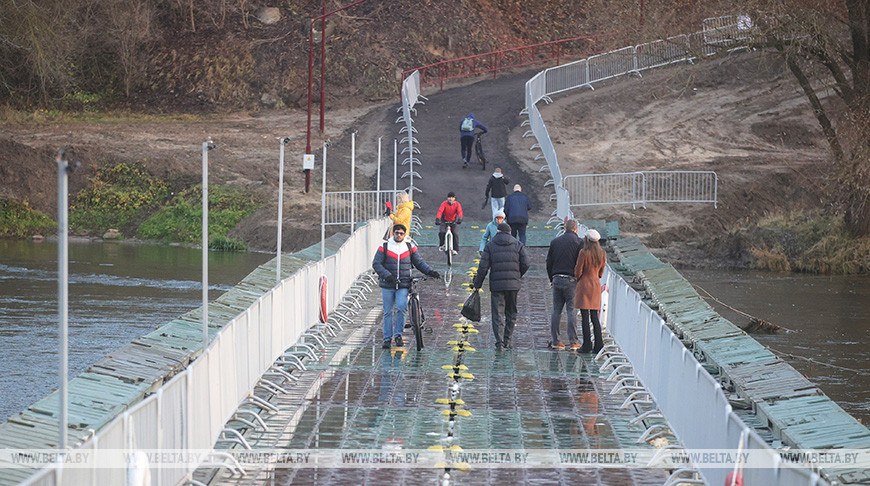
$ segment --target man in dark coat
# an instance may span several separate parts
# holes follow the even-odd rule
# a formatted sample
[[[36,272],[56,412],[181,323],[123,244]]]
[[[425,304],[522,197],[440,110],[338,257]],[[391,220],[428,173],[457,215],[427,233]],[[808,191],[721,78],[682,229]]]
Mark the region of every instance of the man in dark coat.
[[[530,266],[530,262],[525,246],[509,234],[510,226],[502,222],[498,227],[498,233],[486,246],[481,257],[478,271],[474,278],[473,289],[480,289],[486,276],[490,273],[490,282],[492,325],[497,351],[511,348],[511,338],[517,314],[517,294],[521,284],[521,279]],[[502,331],[502,318],[500,314],[502,308],[504,315],[504,325]]]
[[[565,307],[567,315],[567,332],[571,349],[575,350],[581,347],[577,340],[576,319],[574,308],[574,294],[577,281],[574,272],[579,252],[582,247],[582,241],[577,234],[578,224],[576,220],[570,219],[565,223],[565,233],[551,241],[546,260],[547,273],[552,286],[553,306],[551,318],[551,342],[554,349],[564,350],[565,346],[559,339],[559,327],[561,318],[562,308]]]
[[[528,197],[523,193],[520,184],[514,185],[514,192],[506,199],[504,211],[506,215],[506,222],[510,225],[511,231],[511,235],[519,239],[520,243],[526,244],[526,229],[529,219],[529,210],[531,210],[531,205]]]
[[[491,197],[492,217],[495,218],[497,213],[504,210],[505,200],[507,193],[507,187],[510,182],[508,178],[503,176],[501,168],[496,168],[488,181],[485,191],[485,200],[482,209],[486,204],[486,199]]]

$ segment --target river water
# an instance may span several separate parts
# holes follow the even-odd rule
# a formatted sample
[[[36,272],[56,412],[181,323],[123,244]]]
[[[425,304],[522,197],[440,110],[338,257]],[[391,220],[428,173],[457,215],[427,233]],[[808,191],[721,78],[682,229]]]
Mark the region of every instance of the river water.
[[[870,424],[870,276],[827,276],[747,271],[699,270],[679,270],[691,283],[704,289],[728,306],[753,316],[793,331],[785,333],[773,334],[753,333],[753,337],[771,350],[813,360],[781,356],[786,361],[820,387],[823,392],[866,426]],[[715,310],[738,326],[744,327],[750,319],[710,299],[702,290],[697,290]]]
[[[856,418],[870,425],[870,288],[870,277],[836,277],[723,270],[682,270],[687,279],[736,309],[795,331],[776,335],[754,334],[755,339],[776,351],[813,359],[819,363],[788,357],[783,357]],[[201,304],[201,257],[200,250],[176,246],[75,242],[70,245],[70,298],[69,339],[70,376],[75,376],[112,351]],[[48,394],[57,386],[57,244],[0,240],[0,422]],[[267,254],[210,252],[210,299],[214,299],[273,256]],[[748,319],[711,300],[714,308],[737,325],[745,325]]]
[[[69,251],[69,374],[74,377],[112,351],[201,305],[201,252],[197,249],[176,246],[98,242],[72,242]],[[58,386],[57,244],[52,242],[36,243],[28,241],[0,240],[0,422],[47,395]],[[270,259],[271,255],[258,253],[209,252],[209,296],[213,299],[224,293],[259,265]]]

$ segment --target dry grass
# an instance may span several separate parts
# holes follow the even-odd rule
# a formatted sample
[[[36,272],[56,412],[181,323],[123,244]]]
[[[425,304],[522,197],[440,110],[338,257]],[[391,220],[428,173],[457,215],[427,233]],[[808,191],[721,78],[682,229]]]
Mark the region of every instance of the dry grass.
[[[795,211],[785,214],[777,214],[761,219],[755,227],[745,231],[750,243],[750,252],[755,257],[755,268],[776,271],[792,271],[827,274],[859,274],[870,273],[870,237],[855,237],[849,233],[841,215],[826,214],[818,210],[811,211]]]

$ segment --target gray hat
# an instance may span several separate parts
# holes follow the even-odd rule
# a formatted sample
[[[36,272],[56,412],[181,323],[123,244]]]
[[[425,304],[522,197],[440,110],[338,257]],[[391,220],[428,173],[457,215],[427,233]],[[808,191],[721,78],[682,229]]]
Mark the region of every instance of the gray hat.
[[[498,231],[501,232],[508,232],[508,234],[511,230],[511,228],[509,224],[503,222],[498,225]]]
[[[498,210],[495,214],[493,218],[494,219],[499,217],[504,218],[505,218],[505,214],[504,211],[500,210]]]
[[[593,229],[589,229],[591,230],[588,230],[585,236],[592,241],[599,241],[600,239],[600,233]]]

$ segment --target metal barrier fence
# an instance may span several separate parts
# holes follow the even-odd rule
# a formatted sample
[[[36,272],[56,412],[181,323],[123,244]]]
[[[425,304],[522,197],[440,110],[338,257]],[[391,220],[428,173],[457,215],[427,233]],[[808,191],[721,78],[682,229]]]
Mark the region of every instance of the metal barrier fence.
[[[394,202],[397,192],[381,190],[383,191],[337,191],[325,193],[324,225],[346,225],[353,224],[359,221],[366,221],[382,217],[386,201]]]
[[[640,205],[645,207],[646,203],[665,202],[712,203],[717,207],[718,187],[718,175],[711,171],[639,171],[641,172],[580,175],[572,175],[564,177],[562,185],[569,193],[570,207],[625,204]]]
[[[787,462],[734,413],[720,385],[702,366],[665,324],[664,320],[644,303],[637,292],[608,266],[603,277],[609,288],[608,313],[619,319],[608,319],[608,330],[631,363],[635,374],[650,393],[683,447],[687,449],[730,450],[736,455],[737,450],[753,449],[756,461],[742,469],[743,483],[749,485],[828,485],[819,475],[806,469]],[[725,479],[731,468],[701,466],[697,469],[709,485],[726,484]]]
[[[723,49],[733,48],[737,43],[751,38],[754,32],[751,20],[746,16],[737,15],[703,20],[703,30],[694,34],[675,36],[662,40],[626,47],[563,65],[549,68],[539,73],[526,82],[524,114],[529,114],[528,122],[532,129],[528,132],[535,135],[537,143],[533,148],[540,148],[551,172],[551,181],[562,181],[557,156],[542,119],[535,106],[541,99],[550,102],[550,95],[582,87],[592,88],[594,83],[628,74],[640,74],[644,70],[680,62],[690,61],[700,56],[711,55]],[[561,219],[572,214],[570,208],[572,204],[561,184],[554,183],[556,190],[556,209],[553,213]],[[716,202],[706,200],[702,202]]]
[[[416,115],[415,105],[425,99],[421,94],[420,75],[419,71],[416,71],[403,80],[402,87],[402,106],[399,108],[402,114],[395,122],[405,124],[398,132],[406,134],[398,144],[408,144],[400,151],[407,156],[400,165],[410,165],[409,169],[400,177],[405,178],[409,178],[409,187],[406,189],[412,201],[415,190],[420,190],[415,187],[414,182],[415,176],[420,179],[420,175],[415,171],[414,164],[421,165],[420,161],[415,155],[420,153],[419,149],[415,147],[417,141],[413,134],[417,132],[413,125],[412,113]]]
[[[165,451],[187,449],[211,450],[222,430],[241,403],[245,401],[262,375],[288,347],[294,344],[303,333],[319,321],[319,304],[318,281],[323,274],[329,279],[328,310],[333,311],[358,275],[369,269],[372,255],[380,245],[389,219],[373,221],[354,232],[336,254],[309,264],[282,281],[222,328],[205,351],[183,371],[155,392],[120,415],[79,448],[85,450]],[[82,485],[127,484],[127,471],[123,469],[84,469],[51,464],[22,484],[29,485]],[[189,478],[196,464],[174,468],[151,467],[150,474],[154,485],[173,485]]]

